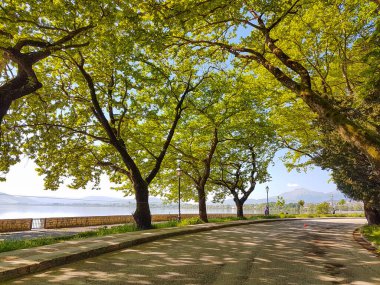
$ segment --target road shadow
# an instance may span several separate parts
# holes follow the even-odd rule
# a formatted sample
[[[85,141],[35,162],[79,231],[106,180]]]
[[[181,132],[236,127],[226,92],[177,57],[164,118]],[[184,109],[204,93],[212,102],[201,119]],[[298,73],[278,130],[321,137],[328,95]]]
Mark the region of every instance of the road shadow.
[[[361,224],[351,220],[320,220],[316,221],[299,221],[267,223],[221,229],[192,235],[180,236],[137,246],[124,250],[81,261],[15,280],[5,284],[151,284],[297,284],[380,284],[380,260],[363,249],[352,240],[352,231]]]

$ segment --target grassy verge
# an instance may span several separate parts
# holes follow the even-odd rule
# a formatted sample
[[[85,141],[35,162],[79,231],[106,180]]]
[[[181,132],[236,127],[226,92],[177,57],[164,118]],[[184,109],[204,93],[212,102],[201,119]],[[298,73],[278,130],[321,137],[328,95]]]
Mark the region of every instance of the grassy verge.
[[[380,226],[376,225],[372,226],[368,226],[368,225],[361,228],[361,232],[366,238],[368,240],[374,244],[378,249],[379,253],[380,251]]]
[[[94,230],[84,232],[69,236],[59,237],[48,237],[25,240],[5,240],[0,242],[0,252],[5,252],[15,250],[35,247],[57,243],[65,241],[83,239],[93,237],[99,237],[114,234],[138,231],[138,228],[132,224],[109,227],[105,227]],[[307,218],[330,217],[362,217],[359,215],[319,215],[315,214],[311,215],[289,215],[282,214],[278,215],[268,215],[270,216],[258,215],[253,216],[243,219],[250,220],[285,218]],[[185,219],[180,222],[175,220],[154,224],[152,228],[158,229],[160,228],[177,227],[203,223],[199,218],[195,217],[193,218]],[[213,218],[209,219],[209,222],[218,223],[242,220],[236,217],[226,217],[224,218]]]

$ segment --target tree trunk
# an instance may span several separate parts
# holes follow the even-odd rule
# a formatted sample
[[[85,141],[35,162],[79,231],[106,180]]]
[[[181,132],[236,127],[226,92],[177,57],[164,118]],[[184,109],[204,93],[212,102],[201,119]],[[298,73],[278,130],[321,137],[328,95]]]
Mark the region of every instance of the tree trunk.
[[[135,181],[134,186],[136,202],[136,209],[134,213],[133,212],[133,217],[139,229],[148,229],[152,228],[151,219],[151,215],[148,198],[149,197],[148,186],[145,182],[141,182],[137,183]]]
[[[364,207],[365,215],[369,226],[370,225],[380,225],[380,208],[379,206],[367,201],[364,201]]]
[[[208,221],[206,205],[206,197],[204,187],[198,187],[197,189],[198,195],[199,217],[202,221],[207,223]]]
[[[243,211],[243,203],[242,203],[238,200],[237,202],[235,199],[235,203],[237,210],[237,217],[240,218],[244,218]]]
[[[0,126],[2,122],[4,117],[8,111],[12,102],[11,100],[7,100],[7,96],[4,96],[4,95],[0,93]]]

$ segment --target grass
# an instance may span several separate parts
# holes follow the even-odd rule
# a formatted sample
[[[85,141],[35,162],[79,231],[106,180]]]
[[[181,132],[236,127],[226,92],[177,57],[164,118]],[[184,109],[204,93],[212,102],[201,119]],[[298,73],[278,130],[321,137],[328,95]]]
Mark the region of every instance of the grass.
[[[361,228],[361,232],[366,238],[368,240],[374,244],[378,249],[379,253],[380,251],[380,226],[378,225],[373,225],[371,226],[367,225]]]
[[[108,235],[131,232],[140,230],[133,224],[126,224],[126,225],[98,228],[99,229],[84,232],[69,236],[59,237],[46,237],[27,240],[5,240],[0,242],[0,252],[5,252],[20,249],[30,248],[39,246],[48,245],[70,240],[86,239],[92,237],[100,237]],[[245,218],[230,217],[216,218],[210,218],[209,222],[214,223],[231,222],[229,221],[246,220],[273,219],[278,218],[307,218],[330,217],[363,217],[363,215],[353,214],[346,215],[338,214],[332,215],[310,214],[292,215],[281,214],[277,215],[271,215],[267,216],[261,215],[257,215]],[[181,227],[189,225],[200,224],[204,222],[197,217],[186,219],[184,219],[180,222],[174,220],[163,222],[153,224],[153,228],[156,229],[174,227]],[[380,229],[377,227],[377,231],[373,230],[374,236],[377,237],[378,244],[380,245],[379,238],[380,240]],[[365,232],[369,231],[366,227]]]

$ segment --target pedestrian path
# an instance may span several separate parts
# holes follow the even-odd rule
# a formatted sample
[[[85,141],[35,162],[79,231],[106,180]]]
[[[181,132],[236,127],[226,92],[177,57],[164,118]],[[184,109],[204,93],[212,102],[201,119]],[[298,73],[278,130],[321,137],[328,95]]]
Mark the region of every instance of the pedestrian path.
[[[83,259],[100,255],[105,253],[122,249],[136,245],[161,239],[185,234],[194,233],[227,227],[251,224],[256,223],[265,223],[278,221],[295,220],[293,219],[273,219],[271,220],[259,220],[253,221],[251,220],[237,221],[225,223],[211,223],[194,225],[185,227],[181,227],[158,229],[117,234],[101,237],[83,239],[67,241],[51,245],[0,253],[0,282],[6,280],[41,271],[56,266],[65,264]]]

